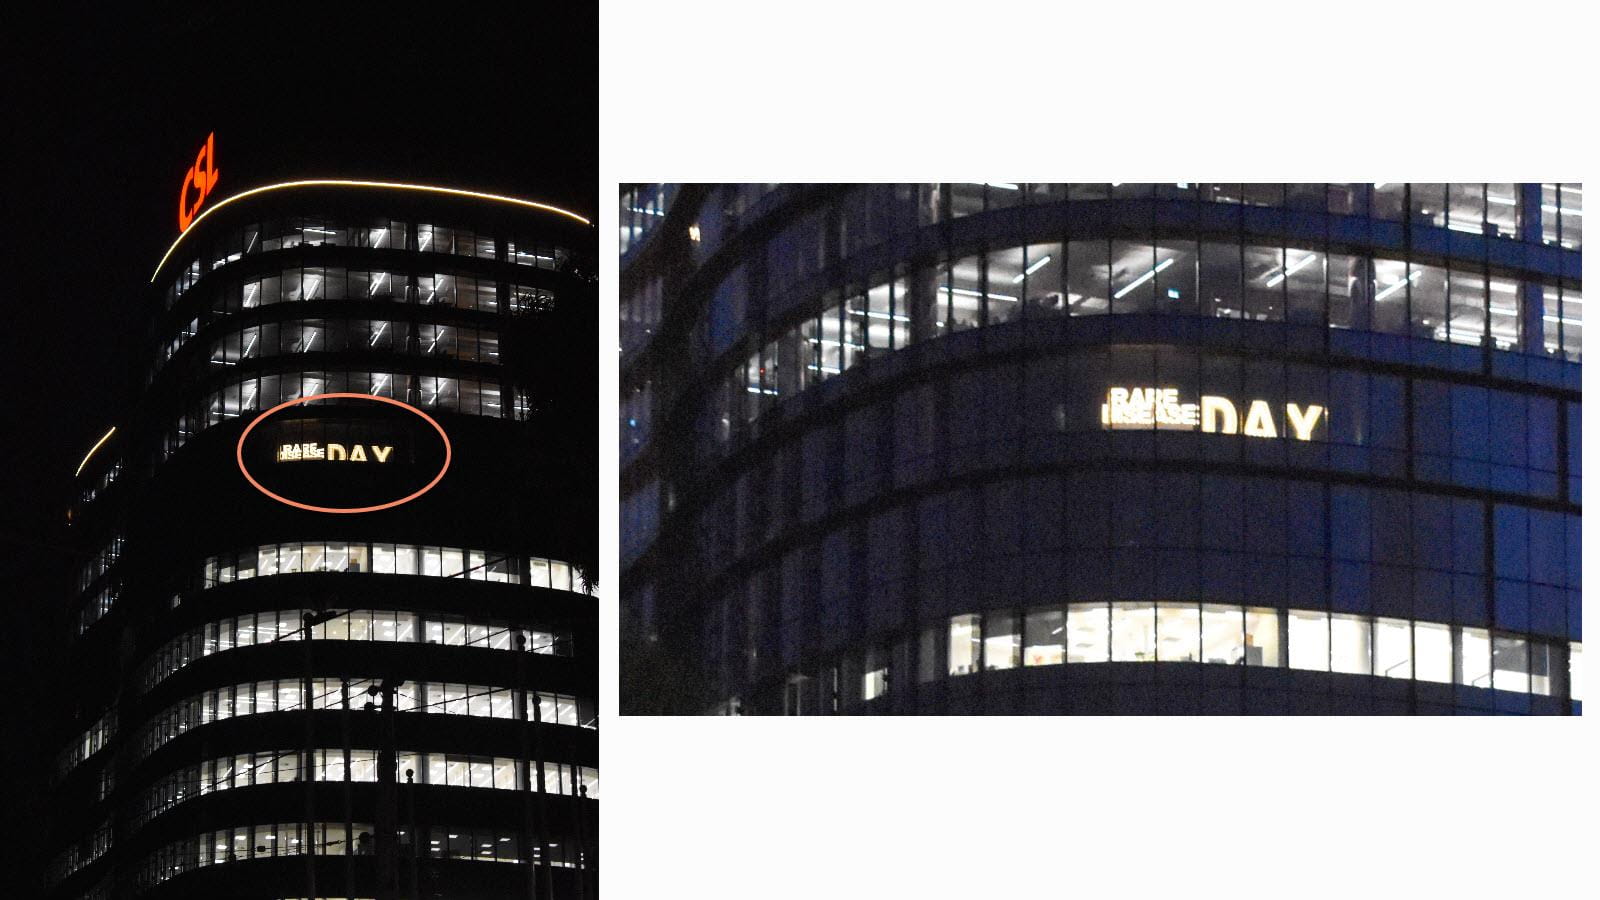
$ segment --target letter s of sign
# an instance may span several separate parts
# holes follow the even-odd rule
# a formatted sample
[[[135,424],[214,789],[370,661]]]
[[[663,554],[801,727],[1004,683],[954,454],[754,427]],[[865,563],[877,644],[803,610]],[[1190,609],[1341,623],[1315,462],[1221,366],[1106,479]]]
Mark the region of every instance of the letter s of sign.
[[[178,208],[178,221],[181,232],[186,231],[193,221],[200,208],[217,182],[220,174],[216,167],[213,132],[198,152],[193,166],[189,169],[181,186]],[[193,203],[189,202],[191,186],[195,191]]]

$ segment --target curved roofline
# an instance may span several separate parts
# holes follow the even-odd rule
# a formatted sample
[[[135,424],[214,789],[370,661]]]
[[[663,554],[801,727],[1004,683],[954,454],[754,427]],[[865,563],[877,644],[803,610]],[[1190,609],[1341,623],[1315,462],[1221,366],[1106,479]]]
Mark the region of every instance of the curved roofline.
[[[552,205],[524,199],[461,189],[419,184],[337,179],[313,179],[271,184],[253,188],[225,198],[201,212],[184,232],[178,236],[163,255],[150,279],[153,284],[164,265],[188,233],[208,215],[234,201],[265,192],[289,188],[324,186],[378,188],[417,191],[498,201],[551,212],[567,217],[585,225],[593,225],[590,220],[568,210]]]
[[[100,448],[118,429],[114,426],[94,444],[80,462],[74,475],[74,479],[79,476],[90,459]]]

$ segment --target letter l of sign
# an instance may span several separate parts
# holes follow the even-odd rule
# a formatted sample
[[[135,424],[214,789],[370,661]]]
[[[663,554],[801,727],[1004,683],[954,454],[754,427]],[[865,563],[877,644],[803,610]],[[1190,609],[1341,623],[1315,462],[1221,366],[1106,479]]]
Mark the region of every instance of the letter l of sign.
[[[216,167],[214,144],[214,131],[208,137],[204,153],[206,162],[205,181],[202,191],[204,196],[208,196],[218,182],[220,174]]]

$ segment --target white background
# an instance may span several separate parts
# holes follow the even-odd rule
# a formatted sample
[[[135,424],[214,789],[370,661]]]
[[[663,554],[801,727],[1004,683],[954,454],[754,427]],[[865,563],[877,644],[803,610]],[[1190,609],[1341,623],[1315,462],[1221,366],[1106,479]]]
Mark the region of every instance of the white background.
[[[1004,897],[1008,896],[1479,897],[1588,895],[1594,887],[1596,771],[1600,758],[1593,719],[1047,718],[838,719],[620,719],[616,708],[617,319],[601,314],[601,435],[603,887],[607,897]],[[1500,181],[1581,181],[1594,155],[1592,29],[1571,5],[1532,3],[1406,7],[1399,3],[1129,3],[609,2],[601,6],[601,303],[615,309],[617,181]]]

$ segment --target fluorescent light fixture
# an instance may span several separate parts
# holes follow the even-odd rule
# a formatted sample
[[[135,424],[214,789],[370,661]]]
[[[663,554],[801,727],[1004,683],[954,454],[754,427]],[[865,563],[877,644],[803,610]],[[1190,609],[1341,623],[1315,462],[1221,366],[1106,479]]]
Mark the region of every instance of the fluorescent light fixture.
[[[1546,212],[1559,213],[1563,215],[1583,216],[1581,209],[1575,209],[1571,207],[1560,207],[1550,204],[1542,204],[1541,209]]]
[[[1011,191],[1015,191],[1020,189],[1018,185],[1013,183],[984,183],[986,186]]]
[[[245,358],[249,357],[251,349],[253,349],[258,337],[258,334],[252,334],[249,344],[244,349],[241,358]]]
[[[1492,306],[1489,306],[1489,312],[1498,314],[1514,316],[1517,315],[1517,311],[1514,307],[1509,309],[1501,307]]]
[[[1385,299],[1403,287],[1409,282],[1412,282],[1418,279],[1422,273],[1418,270],[1409,274],[1408,276],[1388,286],[1381,291],[1373,298],[1375,302]]]
[[[1499,291],[1505,293],[1517,293],[1517,286],[1513,283],[1502,282],[1491,280],[1489,283],[1489,289],[1492,291]]]
[[[1120,299],[1174,263],[1175,257],[1163,261],[1141,275],[1132,282],[1113,294],[1113,299]]]
[[[1513,198],[1503,198],[1492,195],[1487,195],[1488,202],[1493,203],[1512,206],[1516,205],[1516,200]]]
[[[380,329],[375,333],[373,335],[369,342],[369,346],[374,346],[387,329],[390,323],[386,321],[381,323]]]
[[[1030,276],[1046,265],[1051,261],[1052,255],[1047,255],[1031,264],[1020,274],[1013,277],[1012,283],[1017,284],[1022,282],[1026,276]]]
[[[910,317],[872,311],[858,310],[852,310],[850,314],[859,315],[870,318],[903,322],[910,322]]]
[[[1387,183],[1373,183],[1373,189],[1376,190],[1383,188]]]
[[[310,337],[306,342],[305,346],[301,352],[309,352],[316,339],[318,333],[316,329],[312,329]]]
[[[1556,322],[1577,327],[1581,327],[1582,324],[1581,320],[1577,319],[1548,315],[1543,315],[1543,320],[1547,322]]]
[[[372,395],[377,395],[383,388],[388,381],[390,376],[387,374],[382,374],[380,380],[373,388],[371,392]]]
[[[1285,280],[1287,277],[1302,269],[1316,259],[1316,254],[1311,253],[1274,276],[1266,283],[1266,287],[1273,287]]]
[[[951,293],[959,295],[980,298],[986,296],[992,299],[1003,300],[1013,302],[1017,302],[1018,298],[1014,296],[995,293],[991,292],[986,294],[968,289],[960,288],[948,288],[944,288],[946,293]]]

